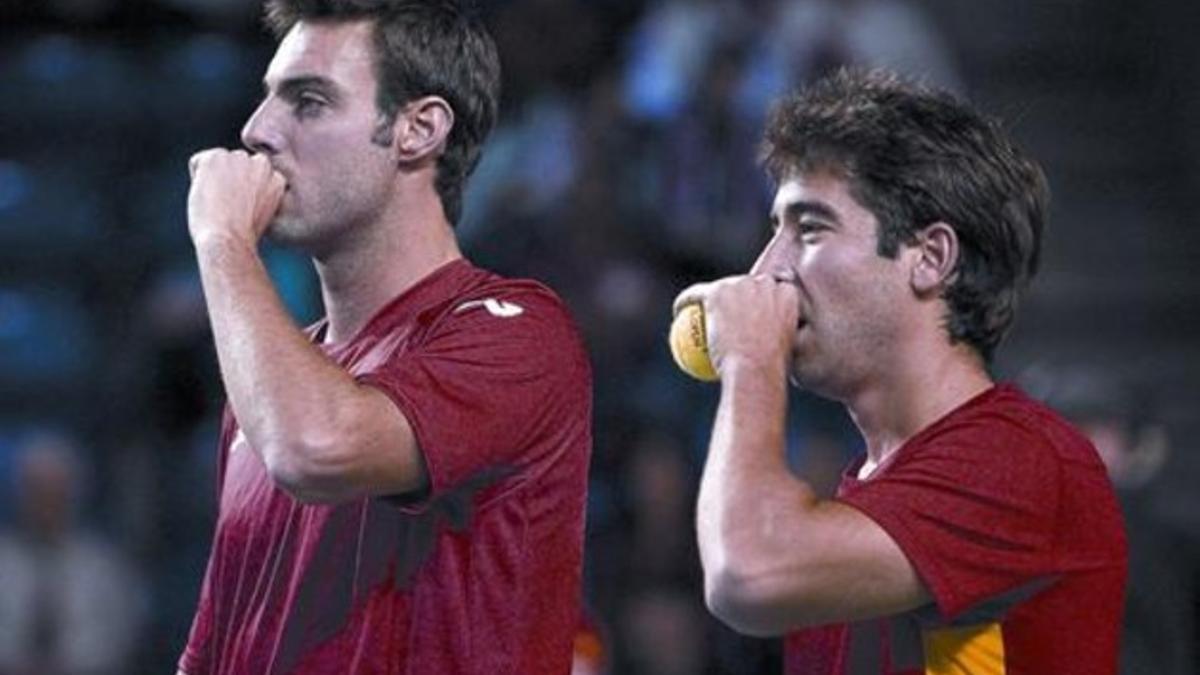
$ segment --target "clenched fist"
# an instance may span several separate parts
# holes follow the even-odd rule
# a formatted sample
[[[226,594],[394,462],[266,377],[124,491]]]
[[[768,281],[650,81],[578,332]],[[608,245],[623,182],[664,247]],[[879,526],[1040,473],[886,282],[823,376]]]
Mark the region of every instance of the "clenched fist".
[[[718,374],[731,359],[741,359],[761,365],[788,367],[797,328],[800,322],[799,293],[794,284],[762,275],[731,276],[714,282],[694,285],[683,291],[674,302],[676,311],[690,303],[702,303],[705,315],[708,350]]]
[[[189,232],[195,244],[212,237],[233,238],[255,247],[277,213],[286,185],[286,180],[272,166],[265,156],[240,150],[208,149],[193,155],[189,163],[191,185],[188,202]]]

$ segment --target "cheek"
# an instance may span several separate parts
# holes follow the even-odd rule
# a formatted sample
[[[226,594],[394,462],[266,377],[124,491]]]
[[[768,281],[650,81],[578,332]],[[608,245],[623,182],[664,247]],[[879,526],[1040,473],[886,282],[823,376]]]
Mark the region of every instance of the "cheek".
[[[801,275],[815,304],[812,311],[819,315],[817,324],[826,324],[829,330],[839,332],[864,332],[875,333],[885,329],[896,312],[905,311],[898,293],[895,270],[881,263],[886,262],[874,256],[867,257],[855,251],[828,249],[803,258]]]
[[[304,173],[310,188],[322,193],[332,193],[341,194],[373,191],[378,184],[390,175],[391,166],[386,149],[372,144],[367,139],[354,145],[343,140],[339,142],[315,143],[310,147],[305,161],[309,168]]]
[[[853,302],[859,295],[859,289],[864,283],[861,264],[857,263],[854,256],[849,252],[832,247],[807,248],[798,256],[798,268],[802,279],[818,302],[833,303],[843,307],[847,301]]]
[[[355,116],[354,119],[332,120],[310,128],[309,132],[294,139],[293,148],[297,161],[305,164],[323,173],[330,174],[337,170],[354,169],[374,160],[385,149],[371,141],[372,128]]]

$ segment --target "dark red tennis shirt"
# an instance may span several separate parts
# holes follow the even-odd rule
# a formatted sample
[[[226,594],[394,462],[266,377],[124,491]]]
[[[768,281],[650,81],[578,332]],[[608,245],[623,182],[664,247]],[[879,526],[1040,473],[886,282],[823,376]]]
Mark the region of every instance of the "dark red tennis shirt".
[[[459,260],[439,268],[385,307],[348,343],[324,346],[326,353],[361,382],[385,392],[410,422],[426,461],[432,488],[426,496],[364,499],[336,505],[302,504],[277,488],[229,414],[223,426],[219,460],[219,512],[213,546],[193,627],[179,666],[188,675],[362,674],[417,675],[561,675],[568,674],[578,616],[587,468],[591,445],[591,373],[581,341],[560,299],[537,283],[505,279]],[[323,322],[310,330],[315,342],[322,342]]]
[[[862,459],[846,471],[837,498],[865,513],[887,531],[909,559],[933,597],[932,605],[898,616],[804,630],[788,637],[786,644],[787,675],[1111,675],[1115,673],[1126,576],[1126,539],[1118,504],[1104,468],[1090,442],[1054,412],[1008,384],[984,392],[912,438],[866,480],[856,478]]]

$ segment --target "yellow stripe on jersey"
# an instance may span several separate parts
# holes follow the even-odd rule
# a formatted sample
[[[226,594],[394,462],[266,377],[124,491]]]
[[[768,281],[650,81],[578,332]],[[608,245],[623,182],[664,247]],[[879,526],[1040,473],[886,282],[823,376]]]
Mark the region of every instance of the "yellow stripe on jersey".
[[[1002,675],[1006,672],[1003,640],[1000,623],[993,623],[925,630],[922,635],[925,657],[925,675]]]

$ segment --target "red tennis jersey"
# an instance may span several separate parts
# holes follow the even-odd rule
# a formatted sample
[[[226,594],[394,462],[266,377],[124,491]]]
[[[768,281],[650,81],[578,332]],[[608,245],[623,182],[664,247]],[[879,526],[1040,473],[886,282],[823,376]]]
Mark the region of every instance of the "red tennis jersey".
[[[933,597],[935,603],[905,614],[868,621],[805,629],[786,638],[787,675],[994,675],[1103,675],[1115,673],[1126,572],[1126,541],[1119,507],[1104,468],[1090,442],[1058,415],[1008,384],[990,388],[912,438],[866,480],[857,480],[860,458],[845,473],[836,498],[862,511],[886,530],[908,557]]]
[[[336,505],[300,504],[275,485],[229,414],[223,427],[219,465],[219,511],[213,546],[194,624],[179,666],[187,675],[363,674],[418,675],[568,674],[578,616],[587,470],[591,445],[591,373],[582,343],[560,299],[537,283],[504,279],[460,260],[445,264],[386,306],[348,343],[324,347],[327,354],[359,380],[386,393],[411,424],[428,467],[431,491],[418,499],[363,499]],[[325,330],[323,322],[310,329],[316,342]]]

